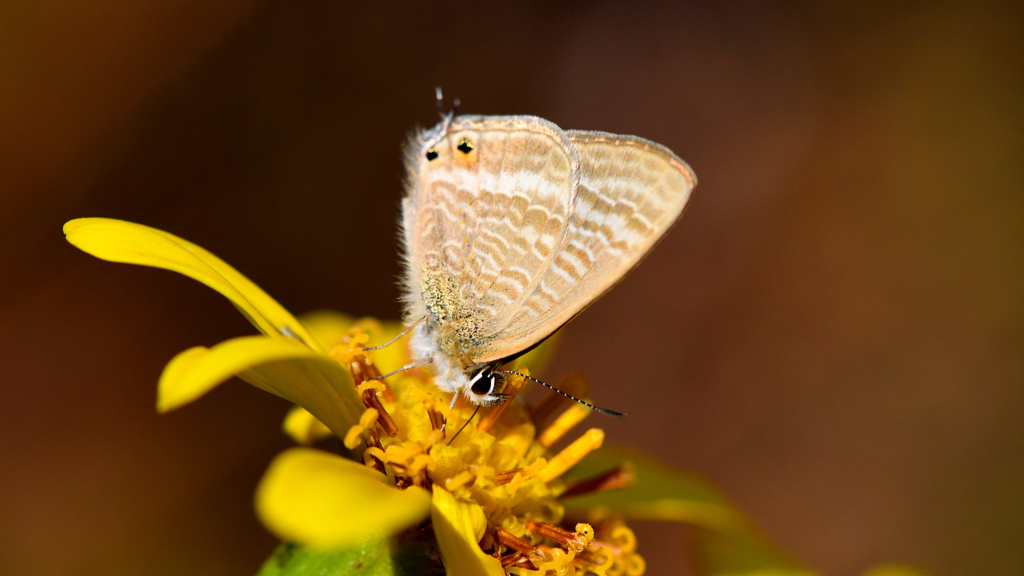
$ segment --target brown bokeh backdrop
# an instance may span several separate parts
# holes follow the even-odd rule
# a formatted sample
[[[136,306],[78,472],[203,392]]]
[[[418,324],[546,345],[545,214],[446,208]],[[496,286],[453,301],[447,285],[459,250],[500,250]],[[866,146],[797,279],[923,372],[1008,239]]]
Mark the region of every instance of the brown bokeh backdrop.
[[[625,422],[601,420],[612,441],[646,450],[719,483],[784,547],[828,574],[850,575],[877,561],[905,560],[941,574],[1024,574],[1024,205],[1022,15],[1014,6],[888,2],[779,4],[583,3],[360,5],[337,3],[171,0],[48,1],[7,3],[0,10],[0,454],[0,572],[7,574],[252,574],[274,544],[251,513],[252,491],[266,463],[288,444],[278,431],[285,404],[235,381],[177,413],[155,415],[155,382],[165,361],[184,348],[253,332],[231,306],[207,288],[166,272],[102,263],[66,245],[59,228],[79,215],[119,217],[166,229],[205,246],[239,268],[296,313],[323,307],[390,318],[398,314],[396,218],[401,191],[400,143],[411,126],[435,122],[431,89],[439,84],[470,113],[535,113],[566,127],[638,134],[669,146],[694,167],[702,183],[681,223],[630,278],[566,329],[560,355],[547,376],[581,368],[592,377],[595,400],[631,415]],[[678,574],[683,528],[646,524],[638,529],[651,574]]]

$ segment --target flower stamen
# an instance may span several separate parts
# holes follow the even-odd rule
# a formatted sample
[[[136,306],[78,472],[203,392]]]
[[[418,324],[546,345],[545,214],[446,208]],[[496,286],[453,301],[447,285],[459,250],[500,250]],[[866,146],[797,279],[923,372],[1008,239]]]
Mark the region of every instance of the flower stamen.
[[[574,441],[557,455],[551,459],[538,475],[544,482],[548,482],[560,476],[570,468],[574,466],[588,454],[602,445],[605,434],[601,429],[592,428]]]
[[[634,532],[626,526],[617,522],[612,527],[607,538],[610,542],[602,542],[603,545],[616,548],[626,552],[631,552],[635,550],[637,544]]]
[[[385,400],[389,402],[395,401],[396,397],[394,393],[383,380],[376,380],[381,377],[381,372],[373,363],[372,358],[365,353],[362,348],[369,339],[369,335],[364,332],[357,331],[348,336],[345,341],[332,349],[330,356],[342,364],[348,367],[350,372],[357,387],[367,381],[379,381],[382,385],[381,393]]]
[[[369,380],[358,385],[357,389],[364,405],[370,410],[375,410],[378,414],[377,423],[388,436],[394,436],[398,433],[398,429],[394,421],[377,396],[377,392],[382,392],[385,387],[382,382]]]
[[[506,484],[512,481],[517,473],[524,472],[522,467],[498,473],[495,475],[493,480],[496,485]]]
[[[463,470],[456,475],[446,480],[444,484],[446,489],[451,492],[457,488],[471,483],[476,480],[476,476],[471,470]]]
[[[527,530],[533,533],[557,542],[571,552],[575,554],[585,549],[594,537],[594,530],[589,524],[581,523],[577,524],[575,532],[567,530],[557,526],[541,522],[531,520],[526,523]]]
[[[591,408],[581,404],[572,404],[561,414],[545,429],[538,435],[537,442],[546,448],[550,448],[562,438],[590,414]]]
[[[516,551],[514,553],[500,557],[500,561],[503,568],[513,567],[522,568],[526,568],[532,570],[536,569],[523,554],[524,553]]]
[[[499,542],[511,549],[521,553],[532,553],[536,551],[536,548],[525,541],[519,538],[502,528],[497,528],[496,535]]]
[[[537,548],[507,531],[502,528],[497,528],[496,533],[496,537],[499,543],[514,551],[515,553],[501,557],[502,567],[511,567],[524,568],[532,570],[537,570],[536,565],[547,560],[544,553]]]
[[[428,405],[426,409],[431,426],[434,431],[440,431],[444,425],[445,421],[444,415],[433,407]]]
[[[378,420],[379,412],[373,408],[367,408],[360,417],[359,423],[351,427],[347,432],[343,440],[343,444],[350,450],[356,449],[366,434],[372,433],[372,429]]]
[[[382,455],[383,452],[378,439],[374,438],[375,443],[363,452],[363,460],[365,465],[387,476],[387,470],[383,460],[370,450],[374,450]]]

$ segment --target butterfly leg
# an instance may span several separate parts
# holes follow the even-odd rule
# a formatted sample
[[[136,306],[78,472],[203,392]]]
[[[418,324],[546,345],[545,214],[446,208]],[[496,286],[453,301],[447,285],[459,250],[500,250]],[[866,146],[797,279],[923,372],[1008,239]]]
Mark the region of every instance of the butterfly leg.
[[[373,351],[384,348],[388,346],[406,335],[416,327],[421,322],[426,318],[422,317],[403,330],[397,335],[385,343],[383,344],[367,348],[363,348],[364,351]]]
[[[428,362],[424,361],[417,361],[408,364],[400,368],[387,373],[377,377],[370,379],[371,380],[382,380],[388,377],[403,371],[415,368],[422,366]]]

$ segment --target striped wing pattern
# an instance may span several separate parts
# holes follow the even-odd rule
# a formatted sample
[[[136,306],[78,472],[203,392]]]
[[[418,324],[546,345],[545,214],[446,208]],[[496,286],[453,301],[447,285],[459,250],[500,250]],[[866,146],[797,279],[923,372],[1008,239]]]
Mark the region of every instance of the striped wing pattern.
[[[440,344],[447,354],[470,361],[476,354],[476,348],[498,332],[499,325],[514,314],[533,293],[561,245],[571,213],[579,171],[579,159],[567,136],[554,125],[536,117],[457,117],[437,139],[417,148],[421,153],[415,160],[414,192],[407,200],[405,230],[410,243],[410,269],[417,273],[424,307],[436,318]]]
[[[581,179],[575,196],[574,209],[562,245],[532,294],[490,341],[486,351],[476,359],[483,362],[509,357],[541,341],[570,320],[612,287],[640,262],[680,216],[697,181],[691,169],[666,148],[640,138],[596,132],[568,131],[568,135],[581,159]]]
[[[696,183],[694,172],[668,149],[640,138],[598,132],[564,131],[546,120],[528,116],[456,117],[411,141],[407,161],[410,193],[404,201],[403,216],[408,271],[410,322],[426,311],[436,320],[433,326],[439,348],[466,367],[512,357],[545,339],[608,290],[644,257],[681,214]]]

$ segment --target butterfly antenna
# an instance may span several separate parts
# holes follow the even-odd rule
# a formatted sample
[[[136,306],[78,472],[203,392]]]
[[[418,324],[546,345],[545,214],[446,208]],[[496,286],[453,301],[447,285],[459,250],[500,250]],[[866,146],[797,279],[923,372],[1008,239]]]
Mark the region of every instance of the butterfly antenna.
[[[442,88],[438,85],[435,89],[435,98],[437,109],[439,116],[443,119],[447,114],[444,108],[443,99],[443,95]]]
[[[590,408],[599,413],[609,416],[621,419],[627,418],[626,414],[603,408],[597,406],[567,393],[549,384],[525,374],[513,371],[497,371],[502,374],[515,374],[542,385],[572,400]]]
[[[447,443],[447,445],[450,445],[472,420],[476,415],[480,409],[480,405],[479,404],[471,415],[469,419],[462,425],[456,433]]]
[[[445,111],[443,101],[443,95],[441,87],[439,86],[435,88],[435,96],[438,113],[444,125],[442,133],[446,134],[449,126],[457,111],[460,105],[460,101],[457,97],[453,103],[453,109],[450,111]]]
[[[412,330],[421,322],[426,318],[424,316],[406,328],[400,333],[383,344],[372,347],[363,348],[363,351],[375,351],[386,347],[408,334]]]

